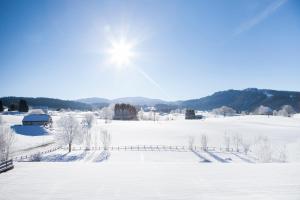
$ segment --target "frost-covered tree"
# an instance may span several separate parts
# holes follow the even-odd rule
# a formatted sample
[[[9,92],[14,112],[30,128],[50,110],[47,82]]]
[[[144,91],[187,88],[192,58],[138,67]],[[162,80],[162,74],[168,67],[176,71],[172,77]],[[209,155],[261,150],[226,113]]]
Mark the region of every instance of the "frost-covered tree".
[[[216,115],[221,115],[225,117],[226,116],[232,116],[236,114],[236,112],[233,108],[226,106],[221,106],[223,107],[217,108],[212,110],[212,113]]]
[[[84,141],[86,149],[89,149],[91,144],[91,130],[93,126],[95,119],[95,118],[94,114],[90,113],[88,114],[86,114],[83,119],[81,123],[82,124],[83,136]]]
[[[268,137],[261,136],[257,138],[253,148],[253,151],[255,155],[259,161],[265,163],[272,162],[272,157],[273,153],[271,143]]]
[[[258,107],[254,112],[254,114],[261,115],[268,115],[268,116],[273,114],[273,110],[269,107],[261,105],[261,106]]]
[[[144,112],[143,108],[141,108],[137,115],[138,116],[138,120],[144,120]]]
[[[277,146],[277,153],[276,157],[279,163],[280,162],[287,162],[287,157],[286,146],[284,145],[279,145],[281,146]]]
[[[101,114],[101,116],[104,120],[105,118],[105,123],[111,122],[109,121],[112,120],[114,116],[114,106],[112,103],[110,106],[102,108],[100,112]]]
[[[56,138],[58,141],[60,143],[68,145],[69,152],[71,152],[73,143],[82,141],[82,136],[79,122],[72,116],[70,115],[66,115],[68,116],[63,116],[58,120],[57,124],[60,128],[61,130],[57,132],[56,137]]]
[[[0,160],[8,160],[10,155],[11,149],[12,146],[15,138],[15,134],[13,130],[11,128],[2,126],[0,128]]]
[[[201,146],[204,151],[206,151],[208,147],[208,139],[207,135],[203,134],[201,137]]]
[[[231,142],[230,135],[225,132],[224,135],[224,140],[225,150],[228,151],[230,150],[230,144]]]
[[[289,105],[286,105],[282,106],[281,111],[280,109],[277,113],[277,115],[288,117],[292,117],[291,116],[296,113],[293,107]]]
[[[108,150],[111,143],[111,136],[106,129],[102,129],[100,133],[100,139],[103,146],[104,150]]]
[[[188,146],[191,151],[194,147],[195,139],[195,137],[193,136],[189,136],[188,139]]]
[[[232,136],[232,141],[236,151],[239,152],[239,148],[242,143],[243,140],[241,135],[237,133]]]
[[[250,150],[251,145],[250,141],[243,139],[241,144],[243,148],[245,154],[247,155]]]

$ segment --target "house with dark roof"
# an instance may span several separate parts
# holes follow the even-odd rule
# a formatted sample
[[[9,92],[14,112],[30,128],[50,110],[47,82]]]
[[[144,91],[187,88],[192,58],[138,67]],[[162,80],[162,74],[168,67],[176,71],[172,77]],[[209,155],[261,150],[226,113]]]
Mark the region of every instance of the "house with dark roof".
[[[31,114],[24,116],[24,117],[22,121],[22,124],[25,125],[35,125],[46,126],[52,124],[52,119],[50,115],[44,114]]]

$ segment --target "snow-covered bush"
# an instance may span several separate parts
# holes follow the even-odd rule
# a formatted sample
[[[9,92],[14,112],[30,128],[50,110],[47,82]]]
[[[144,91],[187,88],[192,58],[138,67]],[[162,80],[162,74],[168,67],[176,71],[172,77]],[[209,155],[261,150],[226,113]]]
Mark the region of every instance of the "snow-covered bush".
[[[273,114],[273,110],[269,107],[261,105],[261,106],[258,107],[254,112],[254,114],[261,115],[271,115]]]
[[[42,160],[42,156],[41,153],[36,153],[38,154],[33,154],[35,155],[31,156],[30,161],[33,162],[40,162]]]
[[[212,110],[212,113],[216,115],[221,115],[225,117],[226,116],[232,116],[236,114],[236,112],[233,108],[226,106],[221,106],[223,107],[217,108]]]
[[[0,128],[0,160],[8,160],[10,155],[12,145],[13,145],[15,137],[15,133],[14,132],[11,128],[2,126]]]
[[[56,134],[56,138],[59,143],[68,145],[69,151],[70,153],[72,149],[72,144],[76,142],[81,143],[82,141],[83,133],[82,135],[80,125],[79,123],[73,116],[69,115],[65,116],[63,116],[58,120],[57,124],[60,129],[60,131],[57,131]]]

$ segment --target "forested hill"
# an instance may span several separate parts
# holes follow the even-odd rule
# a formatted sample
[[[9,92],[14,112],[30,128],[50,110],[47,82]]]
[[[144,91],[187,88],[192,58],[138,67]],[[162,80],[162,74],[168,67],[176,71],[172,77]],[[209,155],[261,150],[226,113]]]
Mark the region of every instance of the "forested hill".
[[[203,98],[184,101],[179,105],[185,108],[190,108],[200,110],[209,110],[223,106],[228,106],[233,108],[238,111],[252,111],[261,105],[268,106],[274,110],[278,110],[284,105],[291,105],[296,111],[300,112],[300,92],[285,91],[281,91],[262,89],[251,88],[243,90],[229,90],[225,91],[217,92],[210,96],[204,97]]]
[[[92,109],[92,105],[87,104],[75,101],[64,100],[51,98],[37,97],[39,98],[23,97],[2,97],[0,100],[2,100],[4,106],[8,107],[12,104],[18,105],[19,100],[22,99],[26,100],[29,106],[32,107],[47,107],[51,109],[63,109],[82,110],[90,110]]]

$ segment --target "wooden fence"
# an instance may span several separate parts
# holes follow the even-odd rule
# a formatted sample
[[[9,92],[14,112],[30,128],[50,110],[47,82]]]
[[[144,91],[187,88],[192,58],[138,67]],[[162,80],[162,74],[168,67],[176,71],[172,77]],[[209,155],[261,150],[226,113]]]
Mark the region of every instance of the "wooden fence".
[[[6,161],[0,162],[0,173],[5,172],[14,168],[13,161],[12,159]]]
[[[72,151],[81,150],[92,150],[90,151],[99,150],[121,151],[163,151],[182,152],[188,152],[192,150],[195,151],[219,151],[217,150],[224,152],[233,152],[233,148],[227,149],[223,148],[211,147],[204,148],[199,146],[195,146],[191,148],[187,146],[180,146],[160,145],[130,145],[126,146],[111,146],[105,149],[104,147],[99,147],[101,146],[86,148],[87,147],[76,146],[72,147]],[[31,161],[33,160],[40,155],[43,154],[49,153],[55,151],[59,149],[68,150],[68,146],[58,146],[47,150],[25,155],[17,156],[12,159],[15,161]]]
[[[169,151],[186,152],[191,150],[200,151],[222,151],[233,152],[233,148],[229,149],[213,147],[208,147],[204,149],[204,148],[199,146],[195,146],[191,148],[187,146],[179,146],[161,145],[130,145],[126,146],[111,146],[105,149],[104,147],[99,147],[101,146],[86,148],[87,147],[76,146],[72,147],[72,151],[81,150],[101,150],[120,151]],[[66,146],[62,147],[61,148],[61,149],[68,150],[68,147]]]
[[[13,158],[14,161],[18,161],[31,160],[37,156],[43,154],[49,153],[57,150],[61,148],[61,146],[56,146],[56,147],[43,151],[39,151],[35,153],[22,155],[21,156],[17,156]]]

